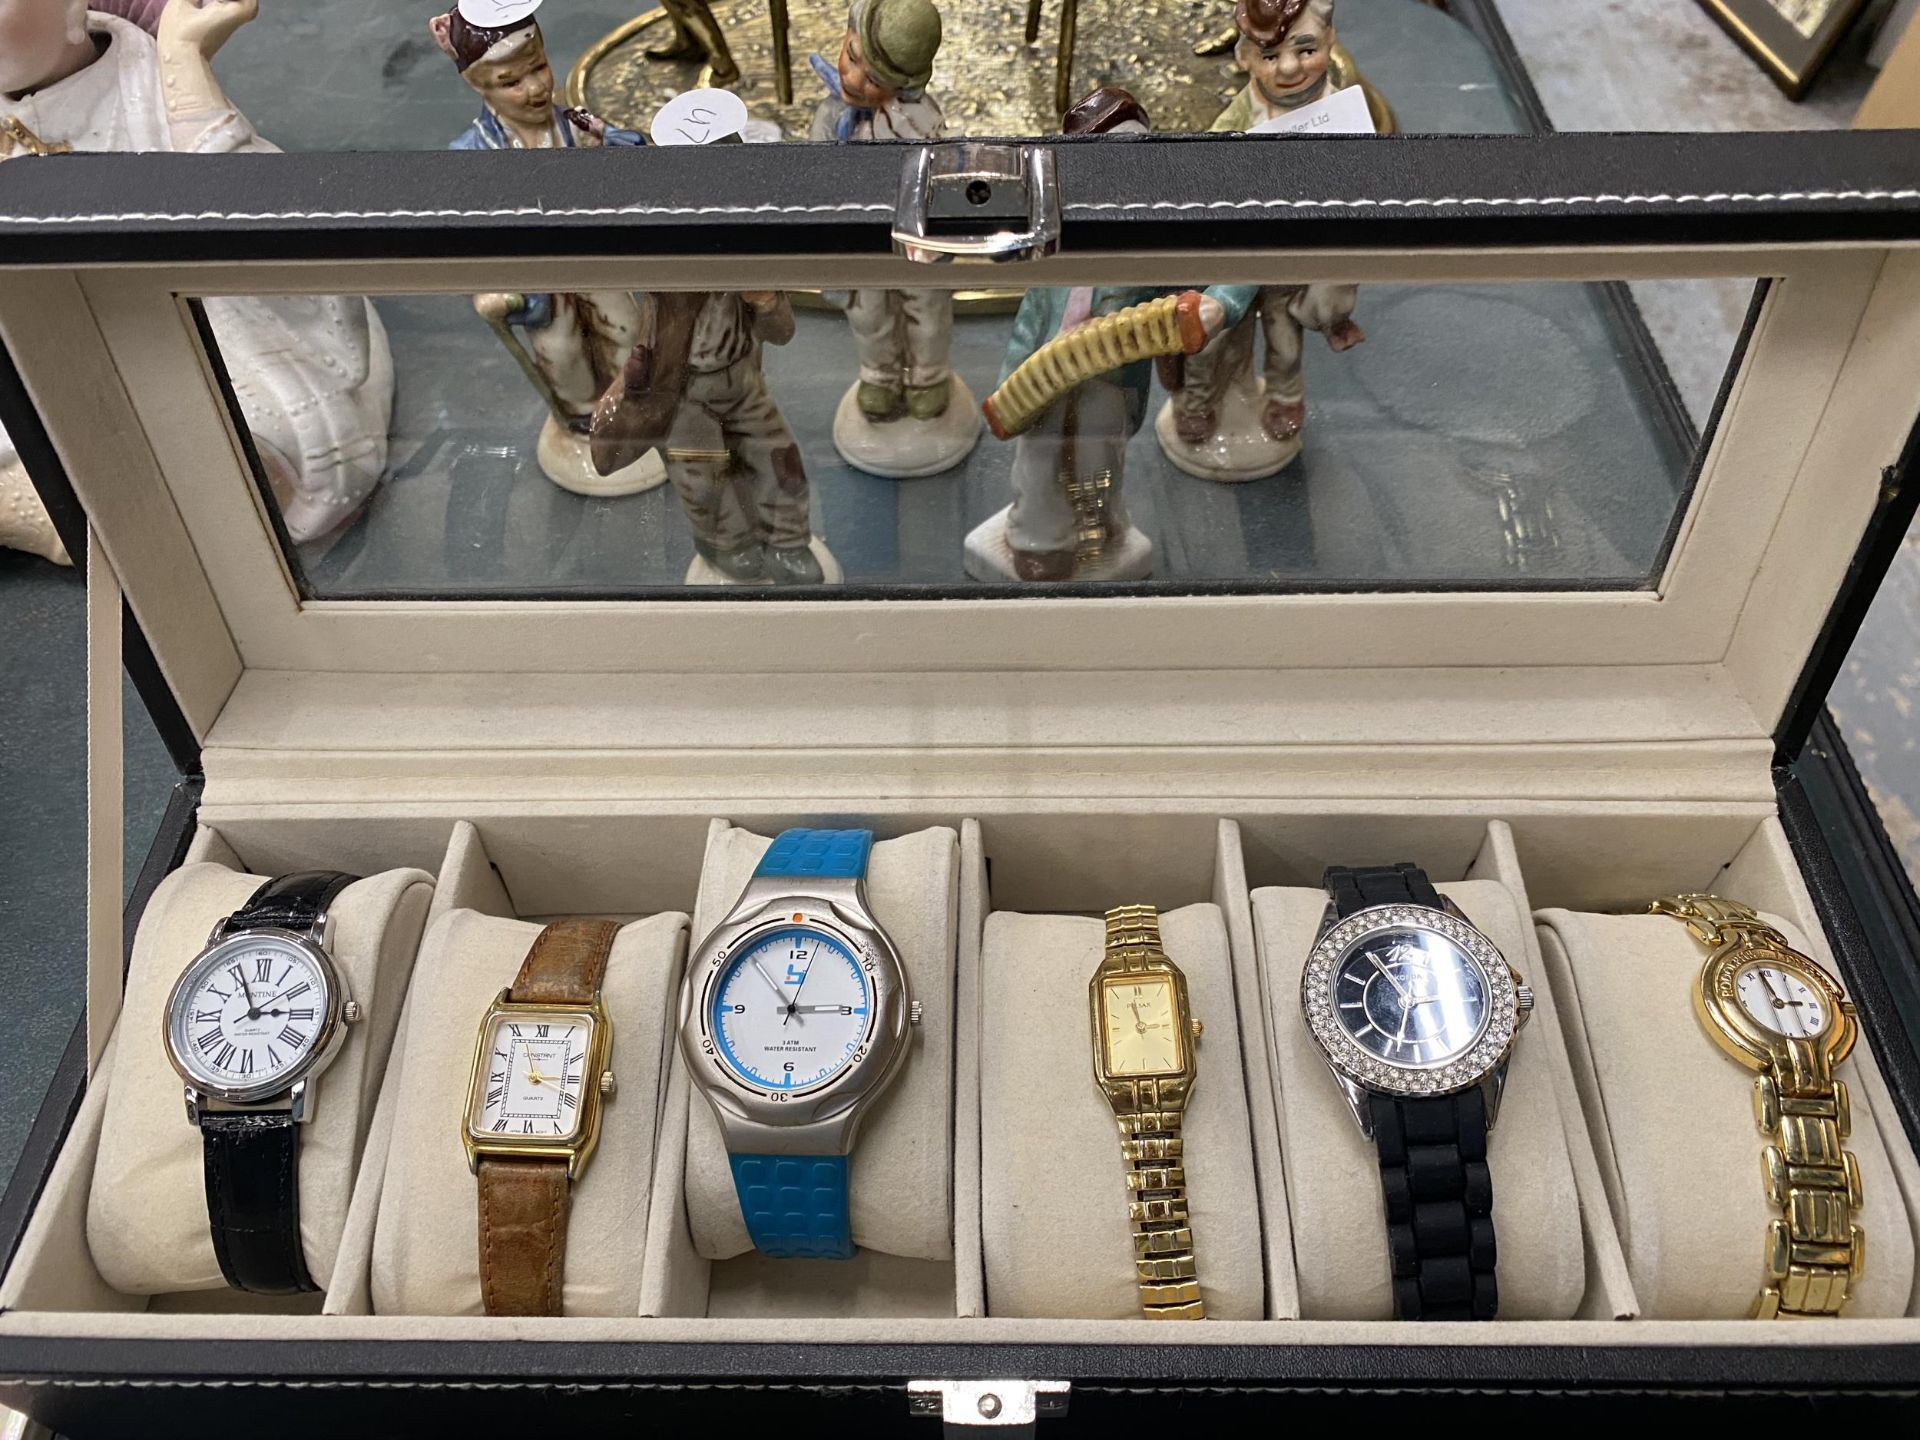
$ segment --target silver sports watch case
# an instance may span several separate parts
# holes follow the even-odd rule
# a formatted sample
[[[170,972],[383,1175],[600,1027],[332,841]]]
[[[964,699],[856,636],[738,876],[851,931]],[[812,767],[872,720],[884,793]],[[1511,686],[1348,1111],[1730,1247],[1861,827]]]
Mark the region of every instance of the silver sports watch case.
[[[868,907],[862,878],[807,877],[808,893],[798,893],[794,876],[754,876],[731,911],[698,946],[689,961],[680,996],[679,1033],[683,1054],[695,1083],[711,1103],[730,1153],[818,1155],[850,1153],[861,1119],[899,1071],[908,1054],[911,1027],[920,1017],[897,952]],[[749,1084],[721,1059],[709,1026],[715,991],[731,957],[769,931],[796,924],[820,929],[841,942],[858,960],[872,990],[866,1035],[845,1069],[814,1086],[785,1092]]]
[[[1534,995],[1496,946],[1470,923],[1451,900],[1443,898],[1443,909],[1405,903],[1368,907],[1341,920],[1330,902],[1301,977],[1301,1004],[1306,1023],[1344,1095],[1363,1136],[1373,1138],[1369,1095],[1416,1097],[1451,1094],[1478,1087],[1484,1091],[1488,1130],[1497,1119],[1515,1035],[1531,1015]],[[1452,1058],[1427,1064],[1392,1063],[1365,1049],[1344,1030],[1333,1013],[1333,986],[1340,962],[1355,945],[1384,930],[1422,930],[1439,935],[1472,956],[1486,974],[1490,999],[1482,1026],[1468,1049]]]
[[[345,981],[326,948],[330,917],[325,915],[311,931],[301,932],[269,926],[229,929],[231,916],[214,925],[206,947],[186,967],[171,989],[163,1016],[163,1041],[170,1062],[185,1084],[185,1104],[189,1122],[198,1125],[201,1111],[289,1111],[296,1124],[312,1121],[317,1099],[312,1083],[335,1060],[346,1038],[348,1027],[360,1019],[360,1007],[348,994]],[[326,1003],[319,1036],[303,1061],[286,1071],[251,1086],[224,1086],[196,1070],[185,1057],[192,1052],[186,1032],[185,1005],[198,977],[263,939],[270,939],[299,951],[325,981]]]

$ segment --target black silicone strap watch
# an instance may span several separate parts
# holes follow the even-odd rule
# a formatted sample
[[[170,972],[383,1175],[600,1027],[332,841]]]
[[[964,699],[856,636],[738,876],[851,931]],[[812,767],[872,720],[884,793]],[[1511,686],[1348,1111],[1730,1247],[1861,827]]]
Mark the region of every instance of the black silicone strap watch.
[[[300,1236],[297,1166],[299,1120],[290,1108],[215,1110],[203,1107],[199,1112],[210,1235],[221,1272],[231,1286],[254,1294],[284,1295],[318,1290],[306,1267]],[[222,926],[222,939],[264,929],[279,929],[312,936],[316,944],[330,904],[359,877],[333,870],[290,873],[265,882]]]
[[[1410,1097],[1373,1093],[1368,1097],[1372,1134],[1378,1153],[1387,1227],[1396,1318],[1408,1320],[1481,1320],[1495,1318],[1498,1301],[1491,1176],[1487,1162],[1488,1117],[1483,1093],[1478,1087],[1447,1095]],[[1340,919],[1376,906],[1400,904],[1442,909],[1442,900],[1422,870],[1405,863],[1386,867],[1328,869],[1324,882]]]

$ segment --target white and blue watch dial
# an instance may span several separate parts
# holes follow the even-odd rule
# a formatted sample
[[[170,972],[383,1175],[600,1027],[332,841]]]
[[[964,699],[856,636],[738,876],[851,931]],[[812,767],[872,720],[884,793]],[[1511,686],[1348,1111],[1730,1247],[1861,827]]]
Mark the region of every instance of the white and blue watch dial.
[[[711,1029],[723,1060],[747,1084],[800,1092],[830,1081],[850,1063],[871,1034],[871,993],[860,961],[844,941],[817,927],[788,924],[754,938],[735,952],[715,985]]]
[[[692,1074],[714,1109],[728,1152],[743,1219],[755,1246],[770,1257],[847,1258],[853,1254],[848,1193],[848,1158],[862,1117],[898,1072],[908,1053],[910,1025],[919,1019],[898,954],[868,907],[864,879],[873,835],[867,830],[786,830],[771,844],[731,913],[695,948],[681,996],[681,1043]]]

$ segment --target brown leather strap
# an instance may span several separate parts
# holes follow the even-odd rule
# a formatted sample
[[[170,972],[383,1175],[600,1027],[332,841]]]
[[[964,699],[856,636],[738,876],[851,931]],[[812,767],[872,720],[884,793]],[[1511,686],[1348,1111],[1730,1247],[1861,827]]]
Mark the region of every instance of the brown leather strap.
[[[509,1000],[520,1004],[590,1005],[600,989],[610,951],[620,927],[615,921],[568,920],[548,925],[535,940],[509,992]]]
[[[498,1316],[556,1316],[562,1313],[564,1258],[569,1211],[569,1179],[565,1159],[530,1159],[482,1156],[478,1169],[479,1250],[482,1290],[486,1314]]]
[[[483,1300],[488,1315],[561,1315],[570,1194],[567,1159],[557,1155],[552,1158],[481,1157],[478,1166],[479,1249]],[[536,939],[508,992],[510,1001],[533,1004],[584,1005],[592,1003],[600,990],[611,948],[620,927],[615,922],[575,920],[547,925]]]

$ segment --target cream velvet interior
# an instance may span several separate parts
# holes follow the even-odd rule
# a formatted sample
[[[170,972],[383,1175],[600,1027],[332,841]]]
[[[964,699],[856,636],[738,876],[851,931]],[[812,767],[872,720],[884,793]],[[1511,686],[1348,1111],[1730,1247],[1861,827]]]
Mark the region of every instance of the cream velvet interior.
[[[1550,908],[1538,914],[1548,979],[1559,1006],[1642,1313],[1663,1318],[1741,1318],[1748,1314],[1761,1282],[1767,1223],[1779,1213],[1765,1199],[1760,1160],[1765,1139],[1754,1123],[1751,1101],[1753,1072],[1727,1057],[1703,1032],[1691,999],[1706,952],[1683,925],[1666,916],[1602,915]],[[1867,1263],[1849,1301],[1849,1318],[1904,1315],[1914,1303],[1915,1243],[1912,1224],[1869,1087],[1860,1083],[1859,1070],[1872,1062],[1866,1046],[1860,1045],[1839,1072],[1852,1093],[1853,1130],[1847,1145],[1860,1165],[1864,1208],[1854,1218],[1867,1236]],[[1768,915],[1804,953],[1821,954],[1792,922]]]
[[[1093,1079],[1088,986],[1104,952],[1104,923],[1100,918],[994,912],[987,919],[981,962],[981,1131],[992,1139],[982,1152],[982,1218],[988,1313],[995,1316],[1124,1320],[1140,1314],[1124,1168],[1112,1108]],[[1264,1313],[1261,1228],[1227,925],[1218,906],[1185,906],[1160,917],[1165,952],[1187,977],[1192,1012],[1206,1027],[1195,1049],[1197,1075],[1183,1123],[1183,1157],[1197,1266],[1209,1319],[1259,1319]]]
[[[201,1134],[184,1113],[183,1083],[170,1063],[162,1039],[166,1001],[181,971],[204,948],[213,925],[239,908],[269,877],[205,861],[182,866],[157,886],[141,919],[128,972],[124,1004],[110,1047],[118,1082],[107,1088],[87,1213],[87,1239],[94,1265],[108,1285],[130,1294],[226,1289],[209,1236]],[[301,1127],[297,1160],[301,1241],[310,1275],[323,1286],[333,1271],[355,1170],[400,1012],[432,891],[431,877],[418,869],[396,868],[354,882],[332,902],[330,949],[347,995],[359,1000],[366,1015],[310,1090],[311,1121]]]
[[[909,1060],[863,1121],[848,1173],[853,1240],[860,1249],[907,1259],[950,1261],[953,1255],[951,1118],[953,1102],[954,977],[958,897],[958,836],[951,828],[939,827],[875,844],[870,854],[866,885],[869,904],[900,955],[911,993],[922,1002],[924,1021],[911,1035]],[[691,1094],[686,1149],[685,1204],[695,1250],[705,1259],[726,1260],[752,1252],[719,1126],[705,1097]],[[709,840],[694,916],[694,935],[702,938],[731,910],[773,837],[717,824]]]
[[[1289,1158],[1287,1175],[1303,1316],[1339,1319],[1391,1319],[1394,1307],[1377,1151],[1362,1134],[1300,1012],[1300,977],[1328,902],[1324,890],[1275,886],[1254,891],[1251,898],[1260,960],[1269,999],[1282,1148]],[[1560,1073],[1553,1046],[1533,1043],[1555,1017],[1537,1010],[1514,1044],[1504,1096],[1488,1146],[1498,1250],[1499,1314],[1503,1319],[1565,1319],[1577,1314],[1586,1291],[1582,1215],[1559,1096],[1572,1082]],[[1518,969],[1525,964],[1527,921],[1523,902],[1498,880],[1468,880],[1437,885]]]
[[[1827,1326],[1610,1319],[1636,1310],[1604,1186],[1576,1096],[1564,1128],[1581,1209],[1586,1294],[1575,1319],[1429,1328],[1298,1315],[1293,1263],[1312,1249],[1287,1221],[1291,1166],[1318,1162],[1291,1146],[1280,1166],[1270,1020],[1289,1017],[1257,952],[1249,891],[1309,890],[1323,865],[1416,858],[1441,880],[1493,881],[1559,909],[1618,910],[1666,889],[1720,887],[1813,932],[1818,923],[1778,824],[1759,805],[1644,807],[1633,812],[1523,803],[1504,808],[1511,825],[1466,805],[1377,801],[1176,808],[1131,801],[1094,806],[1000,800],[978,821],[939,807],[891,801],[864,818],[889,837],[947,825],[960,833],[954,1114],[954,1260],[939,1263],[874,1254],[814,1274],[750,1256],[712,1263],[692,1249],[683,1209],[688,1100],[683,1069],[669,1067],[644,1245],[640,1314],[531,1322],[373,1313],[373,1239],[405,1063],[396,1045],[368,1141],[324,1315],[303,1317],[232,1292],[138,1297],[114,1290],[95,1267],[86,1238],[87,1208],[114,1068],[111,1048],[55,1161],[17,1256],[0,1282],[0,1336],[69,1334],[219,1338],[522,1336],[537,1339],[718,1340],[776,1343],[791,1337],[791,1316],[810,1317],[813,1335],[862,1343],[897,1341],[1312,1345],[1434,1338],[1462,1344],[1797,1344],[1820,1338]],[[1170,1327],[1140,1320],[1014,1319],[985,1313],[981,1157],[999,1142],[981,1123],[979,948],[989,909],[1093,914],[1116,893],[1153,900],[1166,912],[1213,903],[1229,930],[1269,1293],[1263,1319]],[[405,865],[440,866],[435,915],[463,908],[547,918],[563,913],[653,914],[695,898],[710,820],[692,808],[648,813],[500,804],[470,823],[447,815],[226,808],[211,812],[191,854],[262,873],[331,862],[366,871]],[[1920,1169],[1910,1149],[1888,1145],[1896,1221],[1912,1226]],[[1892,1114],[1885,1086],[1864,1045],[1855,1055],[1855,1109]],[[1915,1320],[1844,1321],[1856,1344],[1920,1342]],[[806,812],[740,813],[740,825],[762,835],[833,812],[817,801]],[[1103,1150],[1098,1175],[1065,1181],[1093,1207],[1118,1162]],[[1529,926],[1509,958],[1539,986],[1542,968]],[[1543,1050],[1563,1045],[1544,1007],[1522,1039]],[[1076,1004],[1067,1027],[1076,1066],[1085,1062],[1085,1007]],[[1377,1191],[1365,1201],[1369,1224],[1378,1214]]]

